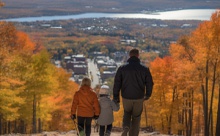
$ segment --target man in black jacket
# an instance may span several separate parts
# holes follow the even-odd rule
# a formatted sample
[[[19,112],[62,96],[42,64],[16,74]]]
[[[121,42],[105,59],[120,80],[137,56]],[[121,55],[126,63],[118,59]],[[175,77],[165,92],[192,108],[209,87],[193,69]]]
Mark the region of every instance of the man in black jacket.
[[[119,103],[120,99],[119,95],[121,90],[121,93],[124,110],[123,121],[123,131],[122,136],[127,136],[128,132],[130,136],[138,136],[142,111],[143,111],[143,104],[144,100],[148,100],[150,97],[152,93],[153,84],[153,80],[150,72],[148,68],[140,63],[139,54],[139,50],[135,49],[132,49],[129,53],[130,58],[127,61],[127,63],[119,67],[116,73],[114,81],[113,94],[113,99],[114,101]]]

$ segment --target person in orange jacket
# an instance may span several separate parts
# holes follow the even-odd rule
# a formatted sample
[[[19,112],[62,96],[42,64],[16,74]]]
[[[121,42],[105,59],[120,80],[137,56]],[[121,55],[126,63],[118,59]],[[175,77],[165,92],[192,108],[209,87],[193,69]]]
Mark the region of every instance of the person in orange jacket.
[[[77,119],[78,127],[78,129],[80,133],[85,132],[86,135],[86,136],[90,136],[91,132],[91,123],[93,118],[96,119],[98,119],[100,112],[100,108],[97,95],[96,94],[93,90],[92,92],[91,84],[91,80],[87,77],[84,77],[82,81],[79,89],[74,95],[72,104],[71,113],[71,117],[73,120]],[[85,131],[84,130],[85,127]]]

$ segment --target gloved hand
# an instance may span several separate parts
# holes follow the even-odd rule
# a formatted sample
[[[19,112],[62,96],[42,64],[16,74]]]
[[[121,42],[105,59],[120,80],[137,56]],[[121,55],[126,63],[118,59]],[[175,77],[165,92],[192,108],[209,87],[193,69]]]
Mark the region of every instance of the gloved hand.
[[[149,99],[150,97],[145,96],[144,99],[144,101]]]
[[[96,121],[99,117],[99,115],[94,115],[94,117],[93,117]]]
[[[72,114],[71,117],[72,120],[75,120],[76,119],[76,115],[74,114]]]

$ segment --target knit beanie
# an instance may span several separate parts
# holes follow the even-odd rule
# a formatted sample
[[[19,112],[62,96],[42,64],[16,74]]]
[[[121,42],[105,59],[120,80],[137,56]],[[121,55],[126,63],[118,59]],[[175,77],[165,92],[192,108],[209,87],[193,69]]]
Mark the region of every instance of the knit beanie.
[[[102,94],[110,95],[110,90],[109,86],[105,85],[102,85],[99,92],[99,95],[104,95]]]

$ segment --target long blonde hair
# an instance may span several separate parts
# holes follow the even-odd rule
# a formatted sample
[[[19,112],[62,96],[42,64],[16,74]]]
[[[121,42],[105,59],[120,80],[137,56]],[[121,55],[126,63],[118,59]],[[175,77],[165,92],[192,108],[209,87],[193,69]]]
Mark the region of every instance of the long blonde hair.
[[[87,77],[85,77],[82,79],[81,86],[89,86],[90,88],[91,84],[91,79]]]

